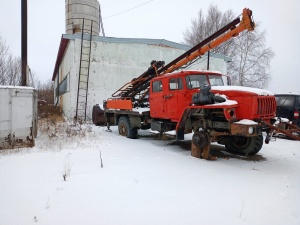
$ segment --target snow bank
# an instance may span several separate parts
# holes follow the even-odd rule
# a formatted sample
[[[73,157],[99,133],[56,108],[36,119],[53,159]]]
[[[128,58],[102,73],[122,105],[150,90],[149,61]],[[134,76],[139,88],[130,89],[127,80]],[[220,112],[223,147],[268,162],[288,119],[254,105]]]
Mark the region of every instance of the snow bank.
[[[228,154],[228,157],[220,157],[214,162],[191,157],[190,142],[184,141],[179,142],[158,140],[144,132],[141,138],[133,140],[118,135],[117,127],[111,126],[112,132],[106,132],[104,127],[86,126],[71,127],[58,126],[49,131],[47,124],[36,140],[36,147],[32,149],[18,149],[0,152],[0,177],[1,181],[0,224],[7,225],[39,224],[106,225],[170,225],[197,225],[201,224],[210,225],[222,224],[239,225],[280,225],[285,224],[300,225],[300,142],[280,139],[265,146],[253,160]],[[64,182],[62,174],[66,166],[71,169],[70,175]],[[211,145],[214,151],[225,150],[221,145]],[[100,163],[100,153],[103,160],[103,169]]]

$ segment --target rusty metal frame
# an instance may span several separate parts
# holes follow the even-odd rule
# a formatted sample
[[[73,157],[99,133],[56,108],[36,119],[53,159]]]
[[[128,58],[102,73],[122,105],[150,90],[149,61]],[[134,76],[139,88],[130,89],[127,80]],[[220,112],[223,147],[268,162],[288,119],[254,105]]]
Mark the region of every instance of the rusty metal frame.
[[[275,126],[270,124],[266,122],[264,122],[265,125],[271,129],[274,133],[275,134],[281,133],[292,139],[300,141],[300,129],[299,127],[292,124],[286,122],[282,122],[278,124]]]

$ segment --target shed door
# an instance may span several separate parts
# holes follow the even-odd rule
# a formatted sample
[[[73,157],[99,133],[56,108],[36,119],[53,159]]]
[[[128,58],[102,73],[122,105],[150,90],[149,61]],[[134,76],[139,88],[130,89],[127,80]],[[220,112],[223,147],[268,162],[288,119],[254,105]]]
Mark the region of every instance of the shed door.
[[[29,136],[30,138],[31,134],[31,130],[33,118],[33,108],[32,95],[29,93],[25,93],[19,92],[14,96],[12,98],[12,111],[11,109],[12,115],[12,126],[11,124],[12,132],[16,138],[23,138]]]

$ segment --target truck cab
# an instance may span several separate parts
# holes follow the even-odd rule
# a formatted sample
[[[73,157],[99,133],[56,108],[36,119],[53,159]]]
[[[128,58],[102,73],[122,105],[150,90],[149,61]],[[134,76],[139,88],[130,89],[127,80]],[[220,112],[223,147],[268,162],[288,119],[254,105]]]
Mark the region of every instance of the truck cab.
[[[168,74],[154,78],[150,84],[149,101],[151,110],[150,114],[152,118],[169,119],[173,122],[178,122],[182,113],[184,108],[192,104],[192,98],[193,94],[197,93],[201,87],[208,85],[213,86],[224,86],[224,79],[227,79],[220,72],[208,71],[182,71],[176,73]]]

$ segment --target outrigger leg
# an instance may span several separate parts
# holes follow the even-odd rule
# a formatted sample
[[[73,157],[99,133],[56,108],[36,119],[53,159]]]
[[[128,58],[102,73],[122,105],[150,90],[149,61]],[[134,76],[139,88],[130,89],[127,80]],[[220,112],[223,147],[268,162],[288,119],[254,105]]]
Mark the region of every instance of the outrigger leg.
[[[191,154],[193,157],[200,158],[208,160],[215,160],[218,158],[214,156],[211,156],[210,151],[210,145],[209,136],[206,132],[202,131],[196,131],[193,136],[192,139],[192,144],[191,148],[192,148]]]
[[[275,126],[269,123],[264,122],[264,124],[268,127],[269,131],[268,133],[267,131],[267,136],[265,142],[267,145],[272,137],[274,135],[272,134],[281,133],[290,138],[295,140],[299,140],[300,142],[300,128],[296,126],[289,123],[280,123],[279,125]]]

